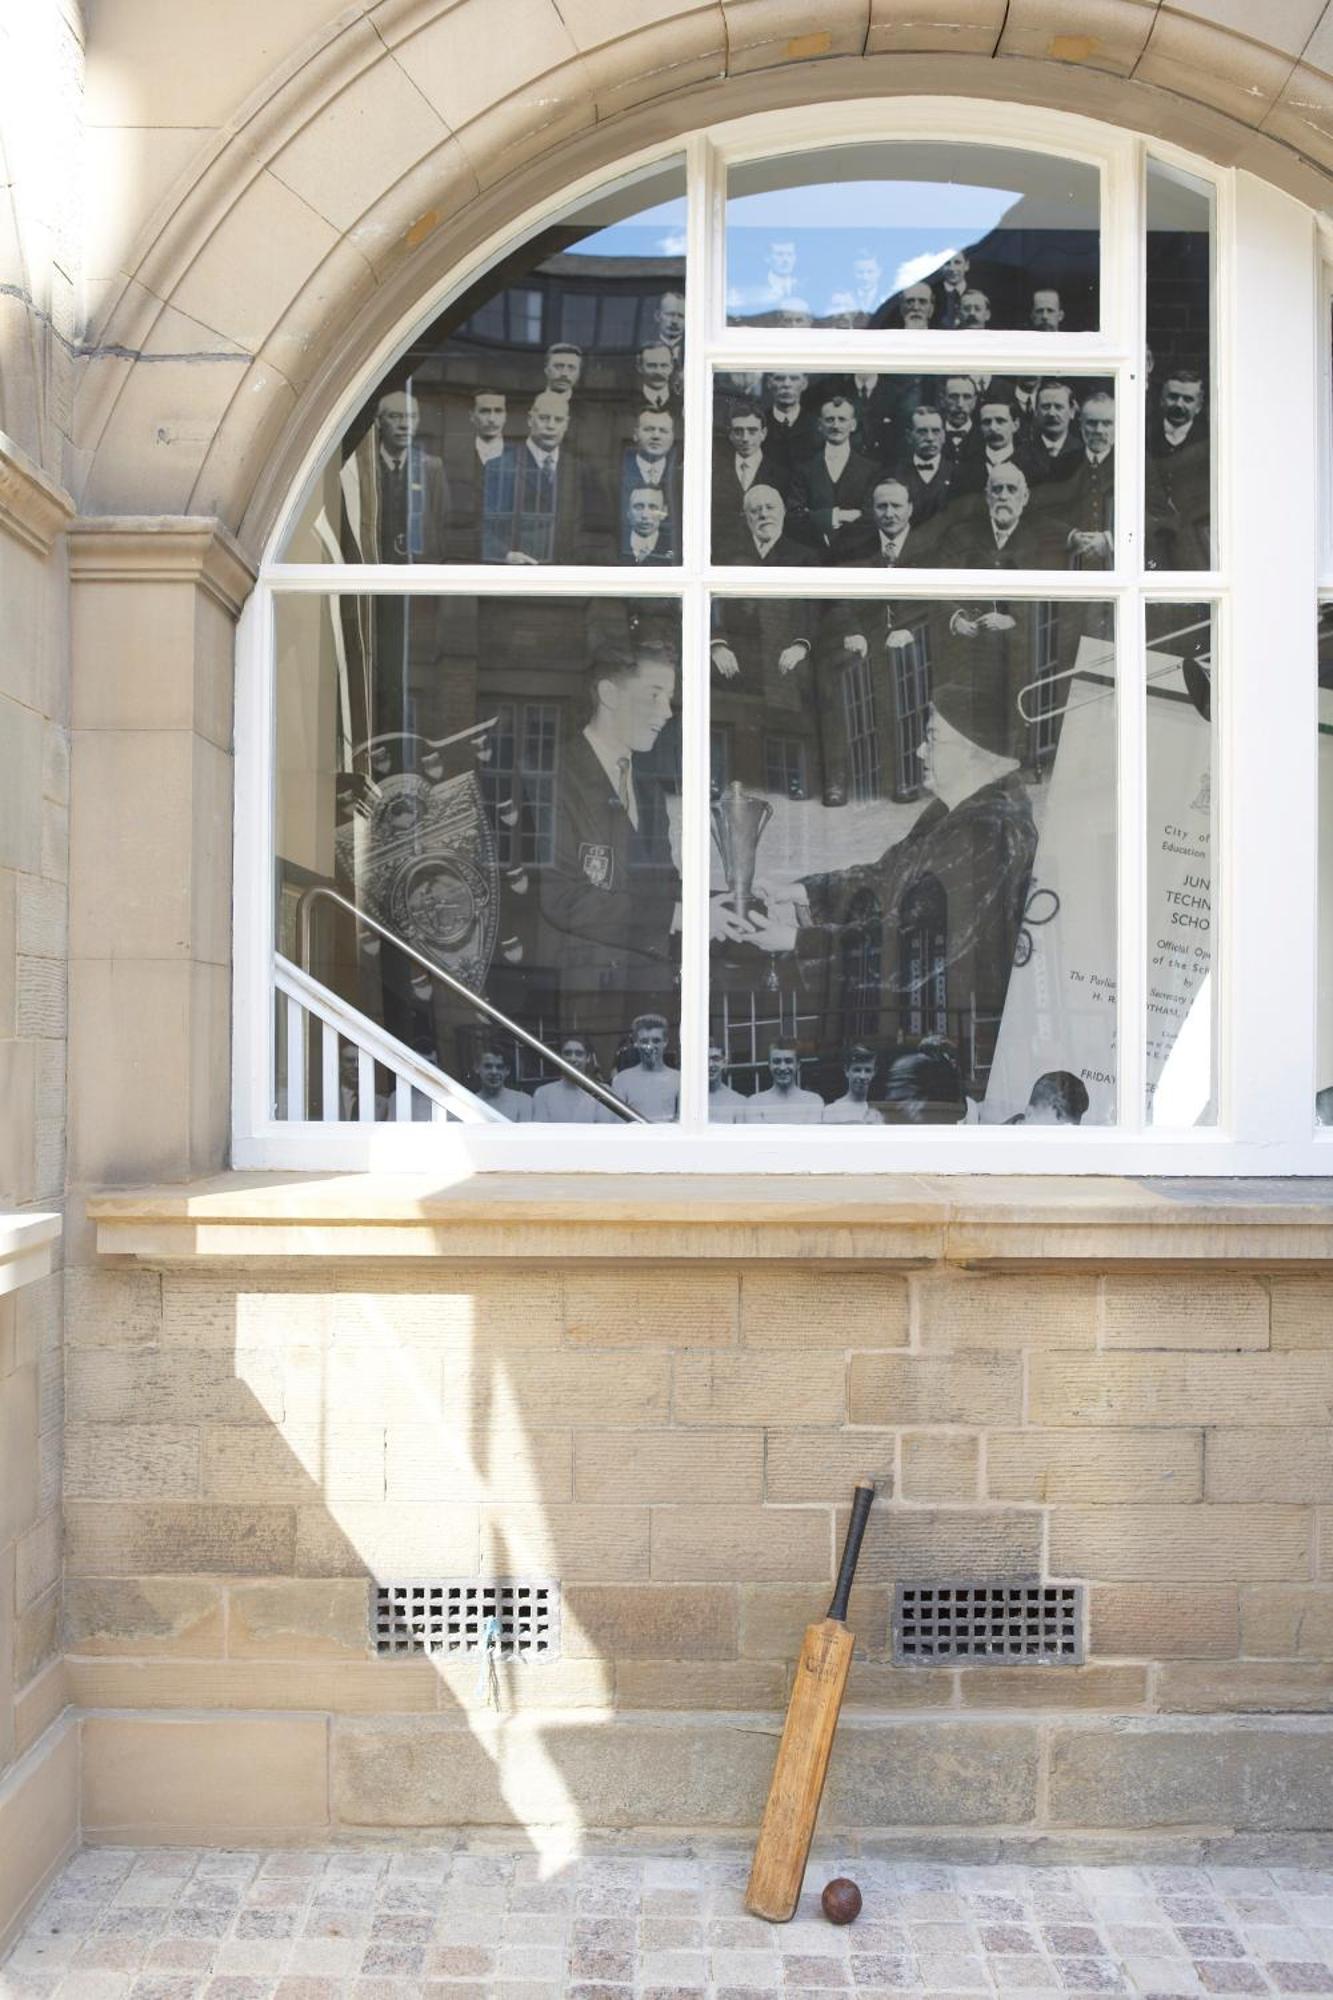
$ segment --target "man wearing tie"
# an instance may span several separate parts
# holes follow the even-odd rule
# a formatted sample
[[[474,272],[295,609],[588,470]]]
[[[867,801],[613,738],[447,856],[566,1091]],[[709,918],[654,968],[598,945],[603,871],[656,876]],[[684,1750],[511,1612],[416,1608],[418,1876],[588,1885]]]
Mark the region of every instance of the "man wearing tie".
[[[506,560],[512,531],[517,447],[505,439],[507,404],[503,392],[479,389],[473,396],[467,435],[457,434],[452,423],[446,434],[446,465],[450,503],[449,560],[466,562]]]
[[[974,465],[982,457],[982,440],[975,419],[978,397],[978,384],[972,376],[955,376],[946,378],[944,385],[943,410],[945,428],[944,451],[946,462],[955,469],[968,462]]]
[[[670,411],[674,416],[678,414],[678,398],[673,389],[674,362],[671,349],[665,342],[650,342],[638,350],[635,361],[636,410]]]
[[[869,517],[854,534],[846,537],[839,561],[846,566],[907,567],[924,565],[930,561],[925,534],[914,530],[912,497],[905,481],[897,476],[891,476],[878,482],[872,491]]]
[[[968,289],[969,258],[963,251],[952,253],[945,263],[939,290],[938,325],[941,329],[951,330],[965,324],[962,311],[962,302]]]
[[[801,373],[779,372],[765,376],[765,390],[770,400],[766,415],[768,439],[767,448],[770,456],[785,468],[784,489],[794,476],[796,467],[818,449],[821,441],[814,414],[802,405],[808,385],[807,377]]]
[[[527,415],[528,440],[516,452],[514,510],[510,542],[505,558],[509,564],[609,560],[609,555],[591,526],[586,469],[566,441],[569,424],[570,398],[547,390],[535,397]]]
[[[660,486],[634,487],[628,500],[626,559],[634,564],[667,565],[675,559],[670,545],[671,537],[667,519],[666,499]]]
[[[945,425],[943,416],[933,405],[921,404],[912,412],[909,430],[910,458],[895,470],[906,488],[911,502],[913,517],[919,528],[937,518],[947,506],[955,487],[955,468],[945,457]]]
[[[373,484],[362,480],[357,540],[359,560],[398,563],[441,562],[444,558],[447,499],[442,460],[415,444],[421,414],[417,400],[409,391],[394,391],[381,396],[376,409]]]
[[[623,452],[621,474],[622,558],[628,556],[628,526],[631,496],[636,489],[652,486],[660,492],[664,503],[666,542],[673,550],[677,541],[680,512],[679,501],[679,470],[675,445],[675,422],[667,410],[643,410],[637,419],[633,441]]]
[[[728,423],[726,443],[715,446],[712,482],[712,558],[717,564],[748,560],[744,552],[747,541],[743,511],[744,498],[754,485],[781,488],[785,469],[766,452],[767,426],[760,408],[741,406],[735,410]]]
[[[837,561],[846,533],[860,523],[867,510],[878,470],[876,464],[853,448],[850,440],[857,421],[854,408],[848,397],[835,393],[822,401],[817,418],[824,448],[799,465],[791,493],[790,512],[815,549]]]

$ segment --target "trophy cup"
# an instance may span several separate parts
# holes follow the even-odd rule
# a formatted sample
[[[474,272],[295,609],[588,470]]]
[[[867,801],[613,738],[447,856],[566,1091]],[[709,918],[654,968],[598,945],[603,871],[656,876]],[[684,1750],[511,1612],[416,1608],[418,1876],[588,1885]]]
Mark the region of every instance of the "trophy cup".
[[[712,804],[711,811],[713,830],[721,858],[733,909],[739,918],[748,919],[752,901],[759,839],[772,814],[772,806],[766,798],[746,793],[738,781],[731,781]]]

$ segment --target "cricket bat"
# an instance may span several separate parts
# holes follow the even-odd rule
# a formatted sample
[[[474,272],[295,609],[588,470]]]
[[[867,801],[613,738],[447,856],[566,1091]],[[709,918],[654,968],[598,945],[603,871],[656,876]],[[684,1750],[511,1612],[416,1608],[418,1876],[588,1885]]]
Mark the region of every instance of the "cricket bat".
[[[806,1628],[745,1898],[746,1910],[774,1922],[789,1922],[797,1908],[855,1641],[845,1622],[853,1578],[875,1490],[874,1480],[863,1477],[856,1482],[851,1517],[833,1598],[825,1619]]]

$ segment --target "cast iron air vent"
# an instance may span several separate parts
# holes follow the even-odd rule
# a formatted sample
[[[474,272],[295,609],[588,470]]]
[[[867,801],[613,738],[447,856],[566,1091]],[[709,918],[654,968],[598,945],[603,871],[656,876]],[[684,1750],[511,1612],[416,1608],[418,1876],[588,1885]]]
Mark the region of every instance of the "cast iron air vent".
[[[896,1586],[893,1625],[893,1659],[897,1664],[1020,1663],[1080,1665],[1084,1651],[1083,1584],[916,1583]]]
[[[559,1584],[518,1579],[490,1580],[446,1579],[376,1584],[373,1588],[371,1611],[373,1646],[378,1657],[421,1655],[466,1656],[489,1650],[502,1659],[551,1659],[559,1653]],[[496,1620],[491,1647],[484,1646],[490,1620]]]

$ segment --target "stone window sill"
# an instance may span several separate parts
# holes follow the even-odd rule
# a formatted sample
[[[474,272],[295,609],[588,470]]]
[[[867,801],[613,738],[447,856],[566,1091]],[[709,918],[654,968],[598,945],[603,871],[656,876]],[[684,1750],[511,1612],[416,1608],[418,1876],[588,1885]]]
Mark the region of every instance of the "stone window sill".
[[[107,1191],[87,1201],[100,1252],[148,1261],[432,1258],[741,1261],[1040,1266],[1113,1263],[1299,1266],[1323,1264],[1333,1253],[1333,1182],[1302,1179],[1136,1180],[1116,1177],[714,1176],[481,1175],[444,1184],[431,1177],[358,1173],[309,1175],[237,1172],[181,1185]]]
[[[0,1210],[0,1297],[47,1275],[52,1269],[54,1250],[62,1232],[62,1218],[54,1212]]]

